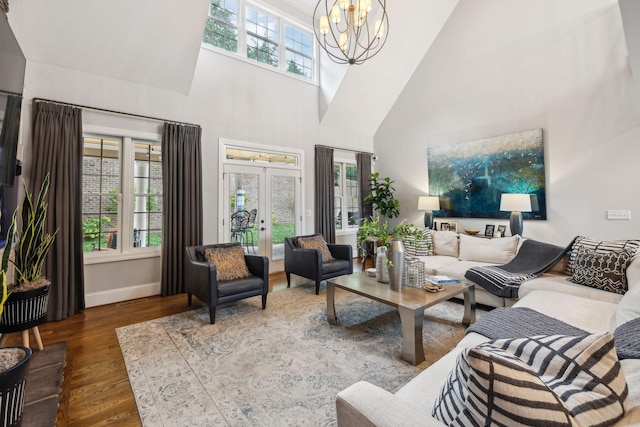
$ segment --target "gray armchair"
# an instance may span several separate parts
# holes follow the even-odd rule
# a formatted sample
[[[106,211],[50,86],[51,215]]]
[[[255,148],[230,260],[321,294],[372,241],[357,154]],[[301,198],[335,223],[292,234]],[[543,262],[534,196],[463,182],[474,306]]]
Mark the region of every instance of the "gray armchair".
[[[185,265],[185,286],[188,296],[188,305],[192,305],[192,296],[194,295],[209,307],[210,323],[215,324],[216,306],[254,296],[262,295],[262,308],[266,309],[267,296],[269,288],[269,261],[267,257],[255,255],[244,255],[245,261],[251,276],[225,281],[217,281],[217,268],[215,264],[208,262],[205,258],[204,253],[207,248],[212,248],[228,246],[231,244],[220,244],[216,245],[191,246],[186,248],[187,261]]]
[[[288,288],[290,285],[290,277],[292,273],[315,281],[316,287],[316,295],[319,294],[320,285],[321,281],[331,278],[339,276],[353,273],[353,266],[352,245],[334,244],[326,243],[334,259],[323,263],[320,250],[312,249],[301,249],[298,243],[298,237],[312,237],[320,234],[306,236],[301,236],[290,238],[285,238],[285,255],[284,262]]]

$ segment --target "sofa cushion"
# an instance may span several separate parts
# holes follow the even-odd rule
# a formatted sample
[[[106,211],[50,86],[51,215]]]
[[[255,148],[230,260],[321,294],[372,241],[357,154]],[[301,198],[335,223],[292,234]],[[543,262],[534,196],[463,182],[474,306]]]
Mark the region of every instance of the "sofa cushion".
[[[320,250],[323,264],[325,262],[331,261],[334,259],[322,235],[314,235],[312,236],[298,237],[298,245],[303,249],[311,249]]]
[[[600,241],[584,236],[577,236],[572,246],[567,264],[567,268],[565,272],[568,275],[572,275],[573,271],[573,266],[579,249],[581,248],[593,251],[597,253],[619,252],[623,250],[628,250],[634,255],[640,247],[640,240],[620,240]]]
[[[550,291],[559,294],[566,294],[589,299],[616,304],[621,301],[623,295],[606,291],[599,289],[573,283],[568,280],[566,275],[562,275],[546,273],[536,278],[526,281],[520,286],[519,293],[519,299],[522,299],[530,293],[536,291]]]
[[[459,259],[463,260],[484,262],[501,265],[509,262],[516,256],[519,240],[519,236],[513,236],[506,238],[498,238],[490,239],[465,235],[461,233],[459,248]]]
[[[612,252],[598,253],[581,247],[576,250],[572,270],[572,276],[567,279],[574,283],[592,287],[620,294],[624,294],[627,290],[626,270],[633,255],[629,250],[623,250],[619,252]]]
[[[217,281],[225,281],[243,278],[250,276],[250,273],[246,265],[243,248],[239,243],[231,243],[212,248],[205,248],[204,253],[205,259],[216,266]]]
[[[454,232],[450,231],[433,231],[432,234],[434,255],[441,255],[452,256],[457,258],[459,255],[459,247],[458,234]]]
[[[613,346],[613,336],[608,332],[577,337],[558,335],[496,340],[467,349],[461,353],[434,406],[432,416],[449,425],[484,425],[489,421],[501,425],[525,424],[530,425],[609,425],[623,417],[628,388]]]

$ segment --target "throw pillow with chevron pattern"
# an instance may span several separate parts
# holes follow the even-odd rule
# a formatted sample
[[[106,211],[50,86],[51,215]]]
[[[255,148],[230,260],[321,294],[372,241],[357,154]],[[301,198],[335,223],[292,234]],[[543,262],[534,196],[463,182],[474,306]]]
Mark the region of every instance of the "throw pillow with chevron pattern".
[[[432,416],[449,426],[514,426],[518,425],[535,426],[602,426],[611,425],[623,417],[628,390],[613,344],[613,335],[609,332],[604,333],[578,336],[558,335],[496,340],[467,349],[458,356],[457,362],[434,405]]]

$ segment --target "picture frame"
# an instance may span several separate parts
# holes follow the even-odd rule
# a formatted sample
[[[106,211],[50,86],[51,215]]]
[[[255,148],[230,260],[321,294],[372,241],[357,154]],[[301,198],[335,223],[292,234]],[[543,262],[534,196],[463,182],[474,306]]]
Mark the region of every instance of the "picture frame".
[[[496,231],[498,236],[500,237],[504,237],[506,232],[506,225],[499,225]]]
[[[440,225],[440,231],[449,231],[449,223],[445,222],[441,222]]]
[[[458,231],[457,222],[450,222],[448,223],[449,227],[449,231],[451,231],[457,233]]]
[[[484,235],[486,236],[484,237],[493,237],[494,235],[495,226],[493,225],[486,225],[485,231]]]

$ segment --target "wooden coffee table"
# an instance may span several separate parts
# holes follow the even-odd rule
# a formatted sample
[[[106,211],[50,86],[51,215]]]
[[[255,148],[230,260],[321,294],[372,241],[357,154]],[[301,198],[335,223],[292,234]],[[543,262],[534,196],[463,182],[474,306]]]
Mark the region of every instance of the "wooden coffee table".
[[[418,365],[425,360],[422,334],[425,309],[438,303],[446,300],[463,292],[465,308],[462,323],[468,325],[475,322],[475,288],[473,283],[464,282],[444,285],[446,290],[434,293],[428,292],[420,288],[401,287],[399,291],[391,290],[388,283],[382,283],[360,271],[353,274],[338,277],[327,280],[327,321],[333,324],[337,324],[334,301],[336,288],[340,288],[391,306],[397,308],[400,314],[403,336],[401,358],[414,365]]]

